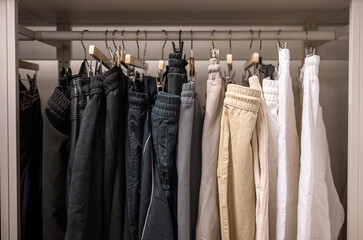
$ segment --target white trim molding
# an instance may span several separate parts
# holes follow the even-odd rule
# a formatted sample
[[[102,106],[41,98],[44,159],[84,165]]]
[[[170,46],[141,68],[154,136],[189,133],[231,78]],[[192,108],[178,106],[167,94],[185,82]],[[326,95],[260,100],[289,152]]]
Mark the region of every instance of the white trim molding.
[[[1,240],[20,239],[20,219],[19,188],[19,173],[20,169],[19,164],[19,130],[18,85],[18,58],[17,54],[18,44],[18,0],[0,0],[0,59],[2,59],[0,66],[0,101],[1,105],[0,116],[0,164],[1,222]]]
[[[363,168],[363,0],[352,0],[350,4],[349,48],[349,89],[348,112],[348,193],[347,216],[347,239],[352,240],[363,239]]]

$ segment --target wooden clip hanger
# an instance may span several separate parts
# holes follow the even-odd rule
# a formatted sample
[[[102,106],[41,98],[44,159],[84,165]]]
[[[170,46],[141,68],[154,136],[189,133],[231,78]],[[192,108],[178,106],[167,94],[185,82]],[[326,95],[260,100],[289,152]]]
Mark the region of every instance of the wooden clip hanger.
[[[24,69],[36,71],[39,71],[39,65],[34,63],[21,60],[19,60],[19,68]]]
[[[110,60],[94,45],[90,45],[89,48],[89,55],[90,55],[97,60],[103,64],[106,68],[110,69],[112,66],[112,64]]]
[[[145,62],[141,59],[135,57],[130,54],[126,54],[125,59],[125,63],[127,64],[141,69],[148,70],[148,63],[143,63]]]
[[[248,61],[247,60],[244,66],[245,71],[253,66],[258,63],[259,63],[259,53],[253,52],[255,53],[252,53]]]

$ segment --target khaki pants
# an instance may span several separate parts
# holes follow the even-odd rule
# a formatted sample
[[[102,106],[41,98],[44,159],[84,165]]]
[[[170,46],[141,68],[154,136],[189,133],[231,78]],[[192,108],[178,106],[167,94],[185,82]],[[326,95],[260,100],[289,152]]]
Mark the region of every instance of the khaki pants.
[[[222,240],[254,239],[255,231],[255,188],[253,170],[253,164],[251,144],[252,134],[255,128],[257,116],[260,104],[261,91],[232,84],[228,84],[226,95],[224,102],[221,125],[217,176],[218,178],[219,202]]]

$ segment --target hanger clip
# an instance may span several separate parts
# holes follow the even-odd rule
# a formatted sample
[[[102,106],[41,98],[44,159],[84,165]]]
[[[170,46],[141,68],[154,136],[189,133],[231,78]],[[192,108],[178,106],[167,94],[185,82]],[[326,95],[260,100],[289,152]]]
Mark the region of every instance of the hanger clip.
[[[215,49],[211,49],[210,52],[210,58],[216,58],[217,60],[218,65],[220,61],[219,56],[219,49],[213,48]]]

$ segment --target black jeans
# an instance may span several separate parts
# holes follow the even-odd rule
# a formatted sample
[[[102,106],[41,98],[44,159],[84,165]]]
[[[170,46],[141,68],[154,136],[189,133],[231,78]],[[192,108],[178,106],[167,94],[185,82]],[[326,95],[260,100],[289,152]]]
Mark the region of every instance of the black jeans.
[[[155,154],[152,153],[151,145],[145,152],[145,159],[151,159],[150,166],[152,169],[152,199],[150,203],[149,210],[146,216],[144,228],[141,234],[143,239],[175,239],[176,233],[175,223],[173,223],[171,204],[172,182],[176,176],[172,179],[173,173],[175,170],[175,155],[177,139],[179,113],[180,109],[180,97],[178,96],[162,92],[157,95],[154,107],[152,108],[151,117],[152,134],[153,146],[155,150]]]
[[[146,110],[148,102],[148,93],[138,92],[131,90],[129,92],[129,105],[126,138],[126,178],[127,194],[126,203],[127,209],[125,219],[126,219],[124,233],[125,231],[124,239],[131,239],[135,240],[138,239],[138,235],[140,192],[140,183],[141,161],[143,149],[143,131],[146,115]]]
[[[70,137],[70,100],[63,92],[60,87],[56,87],[52,95],[48,101],[48,105],[45,109],[44,116],[43,152],[43,238],[45,239],[64,240],[67,222],[66,205],[66,196],[65,192],[67,167],[69,155]]]
[[[90,80],[90,100],[85,109],[79,135],[74,153],[74,160],[71,177],[69,192],[68,221],[65,239],[74,240],[72,239],[83,240],[102,239],[102,207],[104,148],[104,113],[101,111],[104,110],[103,88],[100,76],[92,76]]]
[[[78,136],[80,131],[81,123],[84,113],[85,107],[89,101],[90,95],[90,78],[86,77],[79,77],[72,79],[70,84],[71,88],[70,93],[71,115],[70,114],[71,126],[71,135],[70,152],[68,164],[67,177],[67,197],[69,193],[69,187],[71,179],[74,157],[74,153],[77,142]]]
[[[103,188],[103,239],[120,239],[122,235],[121,233],[122,229],[121,227],[123,212],[120,211],[124,205],[121,205],[125,194],[121,188],[120,180],[124,178],[123,173],[125,168],[120,165],[124,162],[124,139],[125,129],[124,125],[125,121],[127,106],[127,94],[126,90],[127,86],[127,78],[123,73],[121,68],[117,67],[113,67],[102,76],[104,89],[106,97],[106,110],[105,133],[104,171]]]
[[[21,216],[21,239],[42,239],[42,154],[43,122],[41,112],[41,105],[38,90],[31,88],[27,91],[24,85],[20,82],[20,93],[19,91],[20,103],[20,170]]]
[[[169,202],[171,195],[171,184],[173,173],[175,166],[175,159],[177,139],[180,104],[180,97],[175,95],[162,92],[157,95],[154,108],[153,106],[151,117],[152,123],[152,132],[159,175],[165,194]]]

